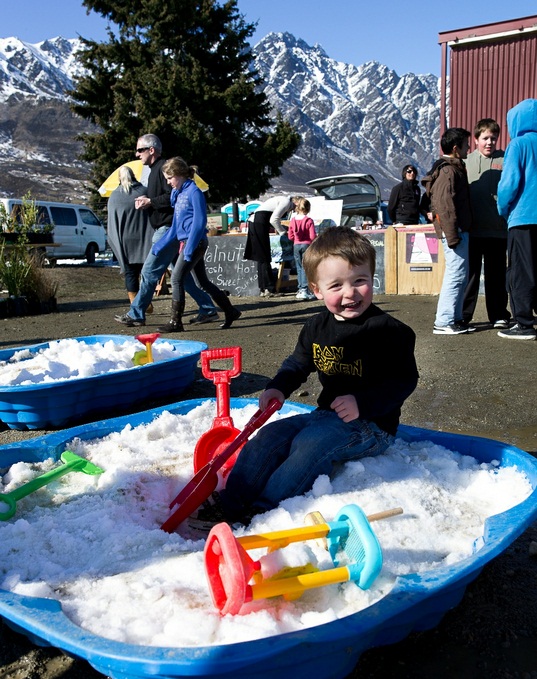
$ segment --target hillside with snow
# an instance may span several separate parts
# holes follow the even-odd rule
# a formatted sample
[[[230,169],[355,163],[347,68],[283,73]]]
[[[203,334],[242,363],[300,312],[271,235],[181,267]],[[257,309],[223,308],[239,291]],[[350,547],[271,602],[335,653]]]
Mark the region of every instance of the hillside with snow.
[[[432,74],[400,74],[373,60],[358,66],[332,60],[319,45],[312,46],[288,33],[270,33],[253,48],[256,65],[265,83],[265,91],[272,106],[297,128],[302,140],[298,151],[285,165],[281,176],[273,183],[276,190],[303,191],[305,181],[321,176],[358,172],[372,173],[377,179],[385,195],[399,179],[402,166],[411,161],[424,173],[436,157],[439,135],[439,79]],[[82,148],[76,137],[90,125],[70,112],[68,93],[80,68],[76,55],[80,40],[57,37],[33,45],[11,37],[0,39],[0,149],[7,167],[0,177],[0,195],[20,195],[29,189],[37,197],[84,200],[88,194],[87,180],[89,167],[76,159]]]

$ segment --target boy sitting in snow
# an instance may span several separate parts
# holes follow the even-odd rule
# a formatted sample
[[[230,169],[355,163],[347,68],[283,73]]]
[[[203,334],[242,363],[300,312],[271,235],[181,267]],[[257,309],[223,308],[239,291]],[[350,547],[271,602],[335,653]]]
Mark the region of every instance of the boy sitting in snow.
[[[369,240],[347,227],[330,227],[309,246],[304,256],[304,266],[311,289],[319,300],[323,300],[326,308],[305,322],[293,354],[286,359],[259,399],[260,408],[265,409],[272,398],[282,402],[316,370],[322,387],[316,410],[279,420],[264,426],[242,450],[229,476],[226,488],[212,496],[189,521],[190,527],[207,531],[220,521],[248,523],[252,516],[277,507],[284,499],[302,494],[310,490],[319,475],[331,473],[334,464],[383,453],[392,442],[398,426],[401,406],[416,387],[418,376],[414,355],[415,335],[411,328],[387,314],[372,303],[375,266],[375,251]]]

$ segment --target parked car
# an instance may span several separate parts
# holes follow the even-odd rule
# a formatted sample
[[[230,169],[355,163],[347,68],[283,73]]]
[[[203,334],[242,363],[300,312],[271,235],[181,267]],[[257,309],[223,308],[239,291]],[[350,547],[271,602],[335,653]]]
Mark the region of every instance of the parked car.
[[[38,225],[54,224],[53,241],[56,245],[46,248],[46,257],[53,265],[57,259],[67,258],[78,259],[85,259],[89,263],[94,263],[96,255],[105,251],[107,245],[105,229],[100,220],[91,209],[84,205],[35,200],[39,212]],[[17,206],[22,205],[22,199],[16,199],[0,198],[8,214],[13,214],[17,220]]]
[[[343,201],[340,225],[361,228],[365,221],[373,224],[386,223],[382,202],[380,188],[373,176],[366,174],[346,174],[319,178],[306,182],[307,186],[314,189],[316,195],[322,196],[328,200],[340,199]]]

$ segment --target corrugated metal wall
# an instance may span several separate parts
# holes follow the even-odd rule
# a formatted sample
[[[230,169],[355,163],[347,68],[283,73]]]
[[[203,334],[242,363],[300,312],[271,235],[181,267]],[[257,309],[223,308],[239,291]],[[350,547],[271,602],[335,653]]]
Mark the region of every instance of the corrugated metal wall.
[[[471,131],[476,121],[484,117],[494,117],[503,128],[499,147],[505,147],[509,141],[506,128],[506,112],[514,105],[525,98],[537,98],[537,15],[457,29],[439,33],[439,43],[441,47],[441,133],[449,126],[462,126]],[[451,90],[448,98],[448,76]]]
[[[450,106],[448,126],[453,127],[463,127],[472,132],[475,124],[479,119],[487,117],[493,118],[503,127],[499,146],[504,149],[509,140],[506,127],[506,112],[524,98],[537,98],[537,34],[531,33],[525,35],[482,42],[468,42],[457,45],[450,45]]]

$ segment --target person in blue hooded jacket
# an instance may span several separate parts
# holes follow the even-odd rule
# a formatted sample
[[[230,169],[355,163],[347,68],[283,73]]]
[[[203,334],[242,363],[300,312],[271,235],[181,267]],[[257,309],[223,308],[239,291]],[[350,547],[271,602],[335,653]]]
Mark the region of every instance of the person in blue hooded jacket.
[[[507,126],[511,140],[506,148],[502,175],[498,187],[498,213],[506,218],[508,227],[508,255],[507,284],[512,314],[516,324],[512,327],[498,332],[498,336],[506,338],[536,340],[537,334],[534,328],[534,311],[537,306],[537,99],[525,99],[507,112]]]
[[[179,156],[165,162],[162,167],[163,176],[172,188],[171,203],[174,209],[172,225],[166,234],[153,245],[152,251],[154,255],[176,243],[179,254],[171,276],[172,296],[172,313],[170,321],[164,326],[158,328],[159,332],[167,333],[184,331],[182,317],[185,305],[185,296],[184,281],[188,274],[193,270],[200,285],[224,312],[226,318],[221,328],[230,328],[233,322],[241,316],[241,312],[232,305],[227,295],[209,280],[205,269],[204,256],[208,246],[207,231],[207,213],[205,197],[194,181],[195,168],[189,165]]]

